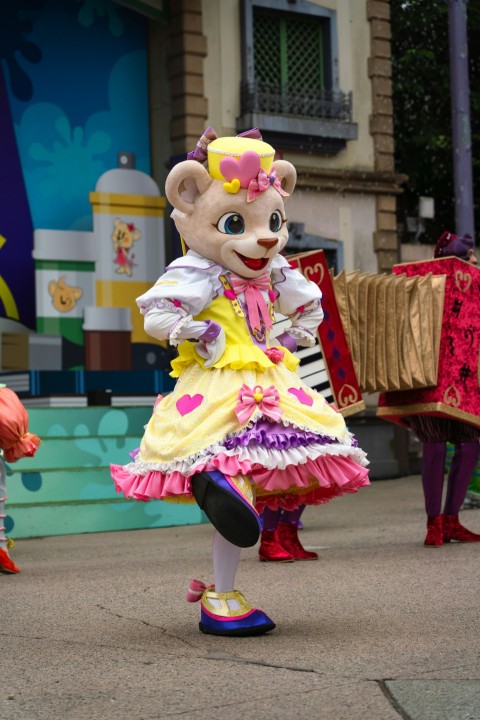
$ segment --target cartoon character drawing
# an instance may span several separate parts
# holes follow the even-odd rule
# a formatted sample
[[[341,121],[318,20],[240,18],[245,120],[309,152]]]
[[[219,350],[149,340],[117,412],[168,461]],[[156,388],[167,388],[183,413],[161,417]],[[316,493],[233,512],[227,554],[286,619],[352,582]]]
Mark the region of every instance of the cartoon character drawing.
[[[114,263],[118,265],[115,273],[131,276],[134,265],[134,254],[129,255],[134,243],[141,238],[141,232],[137,229],[133,223],[128,223],[117,217],[114,222],[114,228],[112,238],[114,249],[116,253]]]
[[[83,295],[83,291],[80,287],[69,286],[66,282],[64,274],[57,280],[59,281],[51,280],[48,287],[48,291],[52,298],[52,303],[55,309],[63,313],[69,312],[76,306],[77,302]]]

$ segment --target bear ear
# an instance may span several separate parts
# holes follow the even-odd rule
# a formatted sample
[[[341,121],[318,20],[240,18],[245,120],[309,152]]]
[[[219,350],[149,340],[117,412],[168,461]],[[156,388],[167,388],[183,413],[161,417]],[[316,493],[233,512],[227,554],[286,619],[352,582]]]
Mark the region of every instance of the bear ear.
[[[211,184],[213,180],[204,166],[197,161],[193,160],[186,160],[175,166],[170,172],[166,180],[165,193],[170,204],[176,209],[187,214],[192,214],[194,210],[194,203],[197,197],[205,192]]]
[[[294,166],[290,162],[283,160],[275,160],[272,165],[281,181],[282,188],[290,195],[293,193],[296,184],[297,174]],[[283,199],[288,200],[288,197]]]

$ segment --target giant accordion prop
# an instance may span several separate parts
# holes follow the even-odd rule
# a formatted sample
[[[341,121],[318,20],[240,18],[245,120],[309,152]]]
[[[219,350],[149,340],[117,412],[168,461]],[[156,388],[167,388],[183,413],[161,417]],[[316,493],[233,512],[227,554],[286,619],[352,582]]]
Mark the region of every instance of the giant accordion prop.
[[[377,414],[385,419],[408,426],[404,418],[414,414],[427,414],[452,418],[480,426],[480,268],[455,257],[448,257],[395,265],[391,275],[341,271],[335,278],[329,270],[322,250],[289,257],[290,262],[321,287],[323,295],[324,321],[318,329],[319,342],[334,402],[345,416],[365,408],[362,393],[380,392]]]

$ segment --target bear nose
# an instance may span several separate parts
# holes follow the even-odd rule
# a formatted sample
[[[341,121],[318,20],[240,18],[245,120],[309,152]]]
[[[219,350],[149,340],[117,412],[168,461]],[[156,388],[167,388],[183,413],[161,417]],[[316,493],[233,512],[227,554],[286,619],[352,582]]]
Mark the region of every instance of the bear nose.
[[[274,239],[259,239],[257,240],[257,244],[267,249],[269,249],[273,247],[278,243],[278,239],[276,238]]]

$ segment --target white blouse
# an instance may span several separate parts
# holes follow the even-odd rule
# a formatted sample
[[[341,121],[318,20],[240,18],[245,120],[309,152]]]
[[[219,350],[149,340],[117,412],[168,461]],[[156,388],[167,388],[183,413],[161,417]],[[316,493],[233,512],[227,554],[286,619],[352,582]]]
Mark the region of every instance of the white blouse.
[[[172,262],[154,286],[135,300],[145,318],[145,331],[160,340],[168,339],[173,346],[184,339],[199,339],[209,324],[192,319],[210,305],[213,299],[224,291],[220,276],[230,277],[228,269],[200,255],[190,249],[185,256]],[[287,259],[278,254],[274,259],[270,271],[272,287],[277,296],[274,305],[274,311],[288,317],[292,324],[288,331],[298,344],[310,346],[315,345],[315,333],[324,316],[321,306],[321,291],[315,283],[309,281],[297,270],[290,267]],[[268,291],[262,291],[265,301],[269,302]],[[243,294],[239,294],[238,298],[241,303],[244,299]]]

